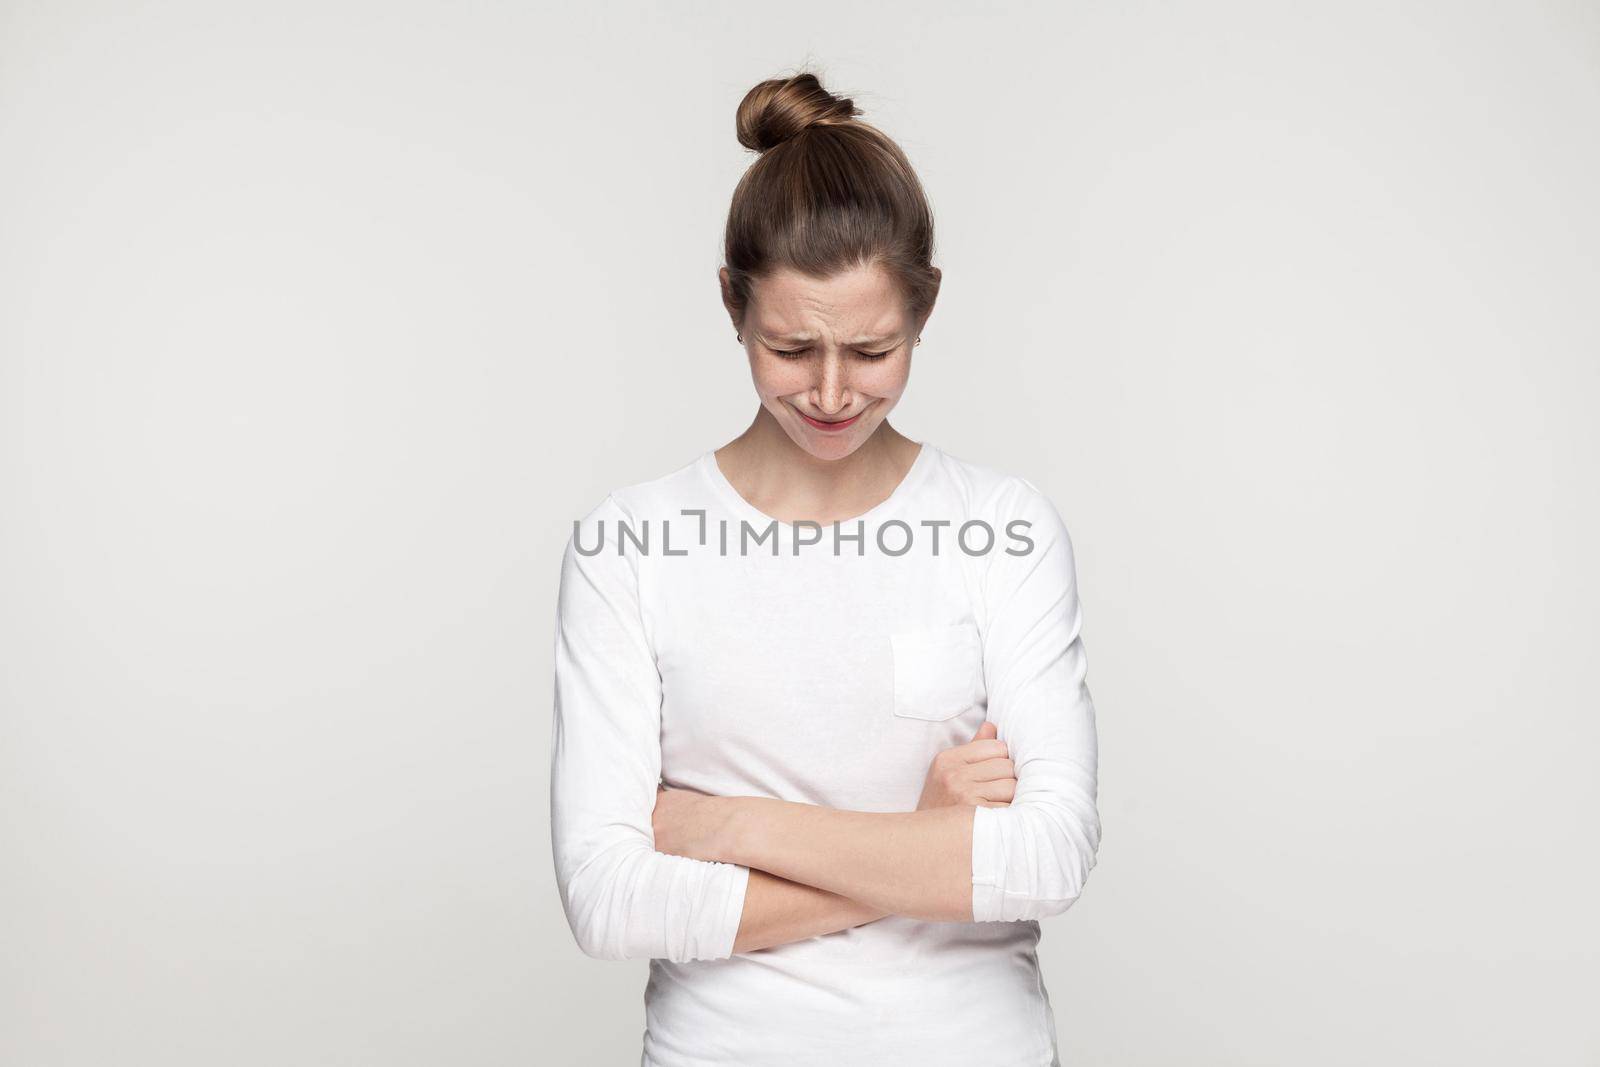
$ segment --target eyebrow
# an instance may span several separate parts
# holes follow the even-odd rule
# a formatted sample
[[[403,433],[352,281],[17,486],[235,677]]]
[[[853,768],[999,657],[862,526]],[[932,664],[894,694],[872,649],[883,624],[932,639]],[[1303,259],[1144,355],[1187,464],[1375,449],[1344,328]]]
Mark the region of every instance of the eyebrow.
[[[870,336],[859,336],[841,343],[851,347],[866,346],[874,346],[894,340],[896,335],[891,333],[886,335]],[[770,340],[796,344],[807,344],[815,342],[815,338],[808,335],[794,334],[762,334]]]

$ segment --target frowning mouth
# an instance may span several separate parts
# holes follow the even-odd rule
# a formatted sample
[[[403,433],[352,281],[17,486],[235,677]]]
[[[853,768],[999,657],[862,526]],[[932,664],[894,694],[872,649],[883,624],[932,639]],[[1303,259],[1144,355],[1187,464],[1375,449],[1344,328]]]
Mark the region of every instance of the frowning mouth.
[[[864,411],[845,419],[833,421],[827,421],[811,417],[803,412],[799,412],[804,420],[813,427],[824,432],[836,432],[848,427],[860,418]]]

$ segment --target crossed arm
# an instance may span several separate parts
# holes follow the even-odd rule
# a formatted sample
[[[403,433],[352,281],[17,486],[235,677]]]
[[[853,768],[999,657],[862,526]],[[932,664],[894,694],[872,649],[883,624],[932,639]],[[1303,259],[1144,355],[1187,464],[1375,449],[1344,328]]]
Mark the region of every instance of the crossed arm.
[[[680,789],[658,789],[653,824],[656,850],[701,860],[738,864],[751,869],[733,952],[745,952],[858,926],[893,913],[940,921],[970,921],[972,914],[971,850],[974,808],[1009,804],[1015,789],[1014,766],[992,723],[985,722],[971,742],[942,751],[931,764],[915,813],[863,813],[757,797],[717,797]]]
[[[838,894],[776,876],[758,869],[751,869],[743,911],[732,951],[736,954],[754,951],[842,930],[872,922],[891,913]]]
[[[773,800],[774,809],[735,811],[734,825],[748,817],[742,845],[736,831],[726,856],[752,869],[734,952],[750,951],[852,927],[895,913],[928,920],[971,921],[970,851],[972,807],[959,806],[905,814],[852,812]],[[766,798],[726,798],[761,803]],[[772,834],[758,832],[765,825]]]

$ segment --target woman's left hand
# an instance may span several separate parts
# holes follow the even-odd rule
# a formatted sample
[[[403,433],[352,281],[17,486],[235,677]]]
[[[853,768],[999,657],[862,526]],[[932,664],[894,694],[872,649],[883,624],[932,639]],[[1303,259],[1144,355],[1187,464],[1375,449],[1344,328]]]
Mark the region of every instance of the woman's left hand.
[[[688,789],[658,786],[653,817],[655,851],[703,860],[719,861],[724,859],[726,852],[726,834],[732,812],[730,798],[712,796]]]

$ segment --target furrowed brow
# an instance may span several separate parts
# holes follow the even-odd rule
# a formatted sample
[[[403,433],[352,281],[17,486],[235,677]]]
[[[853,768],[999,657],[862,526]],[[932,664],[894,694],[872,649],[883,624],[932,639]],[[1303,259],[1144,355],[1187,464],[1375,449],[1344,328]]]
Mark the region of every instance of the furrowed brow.
[[[872,336],[859,336],[841,343],[851,347],[872,346],[886,344],[895,339],[895,334],[887,334]],[[762,334],[770,340],[794,344],[807,344],[814,343],[815,338],[810,336],[797,334]]]

